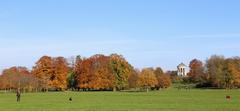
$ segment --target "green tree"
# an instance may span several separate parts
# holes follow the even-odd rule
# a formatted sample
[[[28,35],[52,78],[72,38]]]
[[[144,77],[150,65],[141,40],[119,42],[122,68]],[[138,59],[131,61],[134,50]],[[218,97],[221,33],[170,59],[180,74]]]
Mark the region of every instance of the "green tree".
[[[73,71],[70,71],[67,76],[67,84],[68,88],[72,89],[73,90],[74,89],[76,85],[75,74]]]
[[[121,55],[113,54],[111,55],[110,56],[110,66],[112,70],[112,72],[115,77],[115,85],[118,90],[120,90],[128,86],[128,81],[129,77],[133,70],[133,68]]]

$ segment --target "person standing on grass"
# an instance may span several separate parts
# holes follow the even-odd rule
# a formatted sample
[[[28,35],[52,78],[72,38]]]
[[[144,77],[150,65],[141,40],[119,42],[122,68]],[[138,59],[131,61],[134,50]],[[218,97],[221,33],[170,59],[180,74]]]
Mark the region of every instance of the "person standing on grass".
[[[16,93],[17,101],[18,102],[20,102],[20,99],[21,95],[20,88],[18,88]]]

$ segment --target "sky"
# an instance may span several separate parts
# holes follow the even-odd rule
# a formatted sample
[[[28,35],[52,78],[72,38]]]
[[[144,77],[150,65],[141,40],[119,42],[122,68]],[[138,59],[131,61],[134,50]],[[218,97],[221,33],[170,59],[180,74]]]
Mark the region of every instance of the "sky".
[[[103,54],[108,55],[112,53],[117,53],[123,55],[135,68],[152,67],[161,67],[165,70],[175,70],[177,65],[182,62],[188,65],[191,60],[195,58],[205,61],[212,55],[216,54],[226,56],[224,57],[240,56],[240,0],[2,0],[0,3],[0,70],[14,66],[24,66],[31,68],[40,57],[44,55],[55,56],[63,56],[67,58],[78,55],[85,57],[89,57],[95,54]]]

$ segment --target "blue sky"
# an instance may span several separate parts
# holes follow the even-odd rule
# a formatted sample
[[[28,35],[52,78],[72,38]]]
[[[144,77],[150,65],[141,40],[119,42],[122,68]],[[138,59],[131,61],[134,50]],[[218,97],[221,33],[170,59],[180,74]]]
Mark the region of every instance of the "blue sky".
[[[236,0],[147,0],[69,0],[12,0],[7,1],[0,1],[0,69],[6,68],[12,66],[26,66],[31,68],[42,55],[72,57],[70,56],[81,55],[87,57],[98,53],[105,54],[117,53],[121,54],[134,66],[138,68],[149,67],[155,67],[160,66],[165,70],[174,70],[179,63],[183,62],[188,65],[190,60],[196,58],[204,61],[213,54],[224,55],[225,57],[240,56],[240,1]]]

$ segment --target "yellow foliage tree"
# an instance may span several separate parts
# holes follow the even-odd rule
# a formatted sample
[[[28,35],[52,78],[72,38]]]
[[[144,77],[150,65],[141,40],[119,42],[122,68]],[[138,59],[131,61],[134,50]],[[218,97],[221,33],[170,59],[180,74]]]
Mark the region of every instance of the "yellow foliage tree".
[[[149,88],[154,87],[155,87],[155,84],[156,86],[158,82],[155,75],[153,70],[148,68],[144,69],[143,69],[139,76],[138,81],[139,82],[137,82],[139,86],[144,88],[147,89],[148,92]]]

